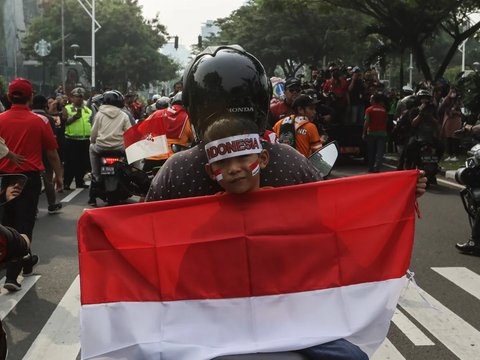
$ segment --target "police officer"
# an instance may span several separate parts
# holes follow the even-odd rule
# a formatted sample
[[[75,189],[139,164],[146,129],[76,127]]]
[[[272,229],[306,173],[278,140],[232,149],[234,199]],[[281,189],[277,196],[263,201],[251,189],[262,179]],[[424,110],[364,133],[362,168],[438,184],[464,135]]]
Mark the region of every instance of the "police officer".
[[[84,101],[85,89],[76,87],[71,91],[71,103],[64,107],[62,118],[65,122],[65,166],[64,182],[65,190],[69,190],[73,179],[75,178],[75,183],[77,188],[89,188],[84,182],[84,176],[90,168],[89,152],[91,129],[91,121],[92,111],[86,105]]]

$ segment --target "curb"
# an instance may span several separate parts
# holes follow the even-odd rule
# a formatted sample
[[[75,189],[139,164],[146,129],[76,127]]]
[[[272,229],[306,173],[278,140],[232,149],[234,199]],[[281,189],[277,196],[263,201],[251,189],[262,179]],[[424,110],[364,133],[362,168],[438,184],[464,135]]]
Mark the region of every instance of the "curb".
[[[439,174],[445,178],[455,180],[455,176],[456,170],[445,170],[441,168],[440,167]],[[395,166],[397,165],[398,160],[397,158],[385,156],[384,158],[384,162],[390,165]]]

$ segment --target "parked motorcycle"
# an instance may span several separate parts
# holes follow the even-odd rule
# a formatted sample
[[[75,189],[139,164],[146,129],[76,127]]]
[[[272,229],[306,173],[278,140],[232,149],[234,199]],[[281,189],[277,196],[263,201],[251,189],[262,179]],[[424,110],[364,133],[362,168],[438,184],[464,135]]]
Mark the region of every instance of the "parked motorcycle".
[[[133,192],[121,181],[118,163],[126,162],[126,157],[124,151],[103,151],[100,155],[100,163],[101,161],[100,174],[101,178],[99,182],[93,179],[90,188],[90,202],[94,202],[96,198],[100,198],[109,205],[117,205],[124,202],[133,195]]]
[[[417,154],[410,154],[411,158],[407,158],[407,169],[413,169],[417,168],[424,171],[427,178],[427,186],[437,183],[436,175],[438,174],[439,170],[439,163],[440,159],[437,153],[437,148],[435,143],[427,139],[417,138],[416,143]],[[411,144],[407,146],[411,147]]]
[[[461,199],[468,216],[471,227],[474,220],[478,213],[480,205],[480,144],[476,144],[467,152],[468,158],[466,159],[465,166],[457,170],[455,174],[455,180],[461,185],[465,186],[460,193]]]

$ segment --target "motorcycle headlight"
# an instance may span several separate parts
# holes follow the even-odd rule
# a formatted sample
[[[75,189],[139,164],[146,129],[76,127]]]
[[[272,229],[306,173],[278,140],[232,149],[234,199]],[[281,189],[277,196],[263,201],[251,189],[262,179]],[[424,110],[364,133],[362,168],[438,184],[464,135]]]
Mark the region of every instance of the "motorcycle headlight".
[[[455,178],[456,182],[462,185],[466,185],[470,183],[472,180],[473,175],[474,172],[472,168],[467,168],[463,167],[458,169],[455,173]]]
[[[469,156],[470,155],[471,156],[476,156],[474,155],[480,151],[480,144],[478,144],[474,146],[468,151]]]

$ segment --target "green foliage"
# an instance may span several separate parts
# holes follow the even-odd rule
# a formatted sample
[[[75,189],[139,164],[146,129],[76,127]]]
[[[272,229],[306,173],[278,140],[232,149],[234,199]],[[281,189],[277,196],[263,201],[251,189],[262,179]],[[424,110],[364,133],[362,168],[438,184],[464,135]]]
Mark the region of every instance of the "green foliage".
[[[362,30],[366,25],[366,17],[348,10],[338,9],[323,3],[301,0],[252,0],[228,17],[217,21],[221,28],[221,32],[218,38],[210,40],[210,44],[220,44],[235,43],[240,45],[260,59],[269,74],[273,74],[277,65],[281,66],[286,75],[292,75],[300,65],[306,64],[315,66],[320,64],[326,55],[328,61],[335,61],[339,58],[348,63],[361,64],[366,60],[368,51],[372,48],[372,41],[363,36],[361,41],[352,41],[352,34],[362,35]]]
[[[459,75],[462,71],[461,70],[461,66],[459,65],[457,66],[450,67],[445,71],[444,78],[450,83],[454,83],[458,80],[459,76]]]
[[[0,94],[1,94],[5,93],[7,88],[7,84],[3,76],[0,76]]]
[[[427,80],[441,77],[452,59],[456,54],[458,46],[466,39],[475,34],[480,28],[480,22],[474,24],[468,28],[466,26],[470,13],[478,11],[480,4],[479,0],[371,0],[367,1],[361,0],[324,0],[330,4],[354,10],[368,16],[374,21],[372,26],[368,29],[370,33],[377,34],[389,40],[392,45],[397,47],[400,52],[413,51],[418,66]],[[450,36],[450,41],[445,50],[442,60],[437,64],[431,64],[425,48],[443,32]],[[432,65],[437,69],[435,75],[431,72]]]
[[[480,115],[480,72],[476,71],[478,72],[473,72],[465,76],[459,76],[457,81],[457,85],[463,95],[463,102],[466,108],[469,109],[473,116],[472,122],[476,121]]]
[[[142,17],[141,9],[136,0],[106,0],[97,2],[96,18],[102,27],[96,34],[96,76],[102,85],[124,88],[129,81],[134,88],[156,81],[168,80],[174,77],[178,66],[170,59],[159,53],[158,49],[166,43],[167,34],[164,26],[160,23],[158,18],[148,21]],[[45,9],[45,13],[34,20],[24,41],[24,53],[31,58],[38,58],[33,49],[34,44],[42,38],[52,43],[52,52],[48,57],[49,64],[55,64],[61,61],[61,3],[56,1]],[[80,55],[89,55],[91,47],[91,19],[80,6],[76,0],[65,0],[65,34],[66,58],[73,60],[74,55],[70,45],[75,44],[80,45]]]

